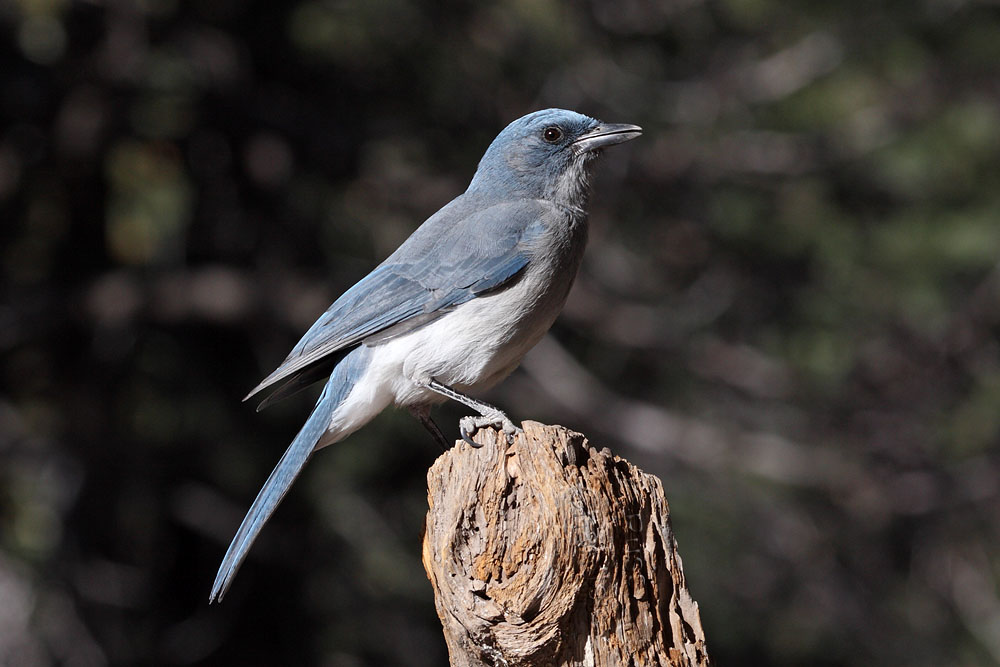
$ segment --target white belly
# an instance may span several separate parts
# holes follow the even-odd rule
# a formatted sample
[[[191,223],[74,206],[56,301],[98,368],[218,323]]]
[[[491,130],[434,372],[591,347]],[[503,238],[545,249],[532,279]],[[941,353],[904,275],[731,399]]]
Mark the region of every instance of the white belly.
[[[440,403],[447,399],[425,387],[422,382],[432,378],[463,392],[486,390],[506,377],[551,326],[562,307],[576,271],[560,277],[555,282],[541,280],[529,273],[511,287],[493,294],[475,298],[427,325],[374,346],[369,364],[349,394],[334,413],[328,432],[317,446],[321,447],[340,440],[364,425],[391,404],[407,407]]]
[[[581,260],[586,238],[585,222],[581,219],[553,227],[552,236],[538,244],[544,251],[536,252],[525,273],[513,284],[492,294],[476,297],[428,324],[372,346],[368,365],[332,417],[328,432],[318,447],[338,441],[362,426],[391,404],[403,407],[416,407],[444,402],[446,398],[426,387],[426,380],[434,379],[463,393],[485,391],[509,375],[527,353],[549,329],[563,307]]]
[[[530,348],[534,346],[551,326],[562,307],[568,285],[549,285],[546,290],[534,276],[526,275],[518,283],[503,291],[471,300],[430,324],[378,346],[373,351],[372,370],[383,369],[383,382],[390,384],[393,401],[402,406],[441,402],[441,396],[419,385],[420,381],[433,378],[460,391],[483,391],[498,383],[513,371]]]

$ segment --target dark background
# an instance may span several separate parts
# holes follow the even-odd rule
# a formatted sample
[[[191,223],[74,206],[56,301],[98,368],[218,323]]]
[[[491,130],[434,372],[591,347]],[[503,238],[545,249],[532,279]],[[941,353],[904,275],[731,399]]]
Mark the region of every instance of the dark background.
[[[207,593],[225,548],[263,480],[307,415],[314,395],[298,397],[259,414],[239,399],[274,367],[327,304],[393,250],[419,222],[464,189],[486,145],[507,122],[538,108],[558,106],[646,128],[643,138],[608,152],[596,178],[589,251],[565,313],[519,371],[488,397],[515,417],[568,425],[664,479],[691,590],[700,603],[711,652],[721,665],[990,665],[1000,663],[1000,345],[1000,10],[990,3],[961,0],[741,0],[444,2],[236,2],[18,0],[0,11],[0,665],[441,665],[447,661],[431,593],[419,560],[426,472],[439,450],[411,417],[391,410],[350,439],[318,454],[265,531],[223,604],[207,606]],[[451,434],[462,411],[448,405],[437,414]]]

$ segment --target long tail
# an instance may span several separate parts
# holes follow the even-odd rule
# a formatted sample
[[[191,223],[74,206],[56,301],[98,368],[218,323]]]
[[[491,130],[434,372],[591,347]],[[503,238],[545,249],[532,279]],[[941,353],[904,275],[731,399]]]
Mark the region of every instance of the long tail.
[[[335,411],[348,395],[367,366],[369,350],[362,346],[351,352],[334,370],[311,414],[266,481],[239,528],[226,553],[218,572],[210,594],[209,601],[222,600],[236,574],[261,530],[303,469],[320,440],[330,427]]]

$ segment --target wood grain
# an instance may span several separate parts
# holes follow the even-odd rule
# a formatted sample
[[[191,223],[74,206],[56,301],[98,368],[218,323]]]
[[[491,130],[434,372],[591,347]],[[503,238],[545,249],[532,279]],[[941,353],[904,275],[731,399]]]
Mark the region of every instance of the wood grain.
[[[491,665],[574,665],[598,667],[628,665],[710,665],[697,603],[687,589],[661,482],[605,449],[598,451],[582,435],[561,427],[525,422],[524,432],[510,446],[498,432],[486,428],[475,435],[480,450],[461,442],[438,459],[428,473],[428,510],[423,546],[424,566],[435,592],[437,610],[444,629],[452,667]]]

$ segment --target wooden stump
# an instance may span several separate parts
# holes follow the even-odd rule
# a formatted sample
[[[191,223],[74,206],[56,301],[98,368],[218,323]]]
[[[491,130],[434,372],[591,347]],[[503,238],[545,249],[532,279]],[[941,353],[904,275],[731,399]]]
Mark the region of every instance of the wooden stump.
[[[508,446],[501,433],[487,429],[476,434],[481,450],[462,443],[439,457],[428,473],[428,510],[423,546],[424,567],[433,587],[452,667],[491,665],[616,667],[624,665],[704,666],[709,662],[698,606],[688,592],[670,523],[668,506],[660,481],[608,451],[591,448],[585,437],[561,427],[525,422],[524,433]]]

